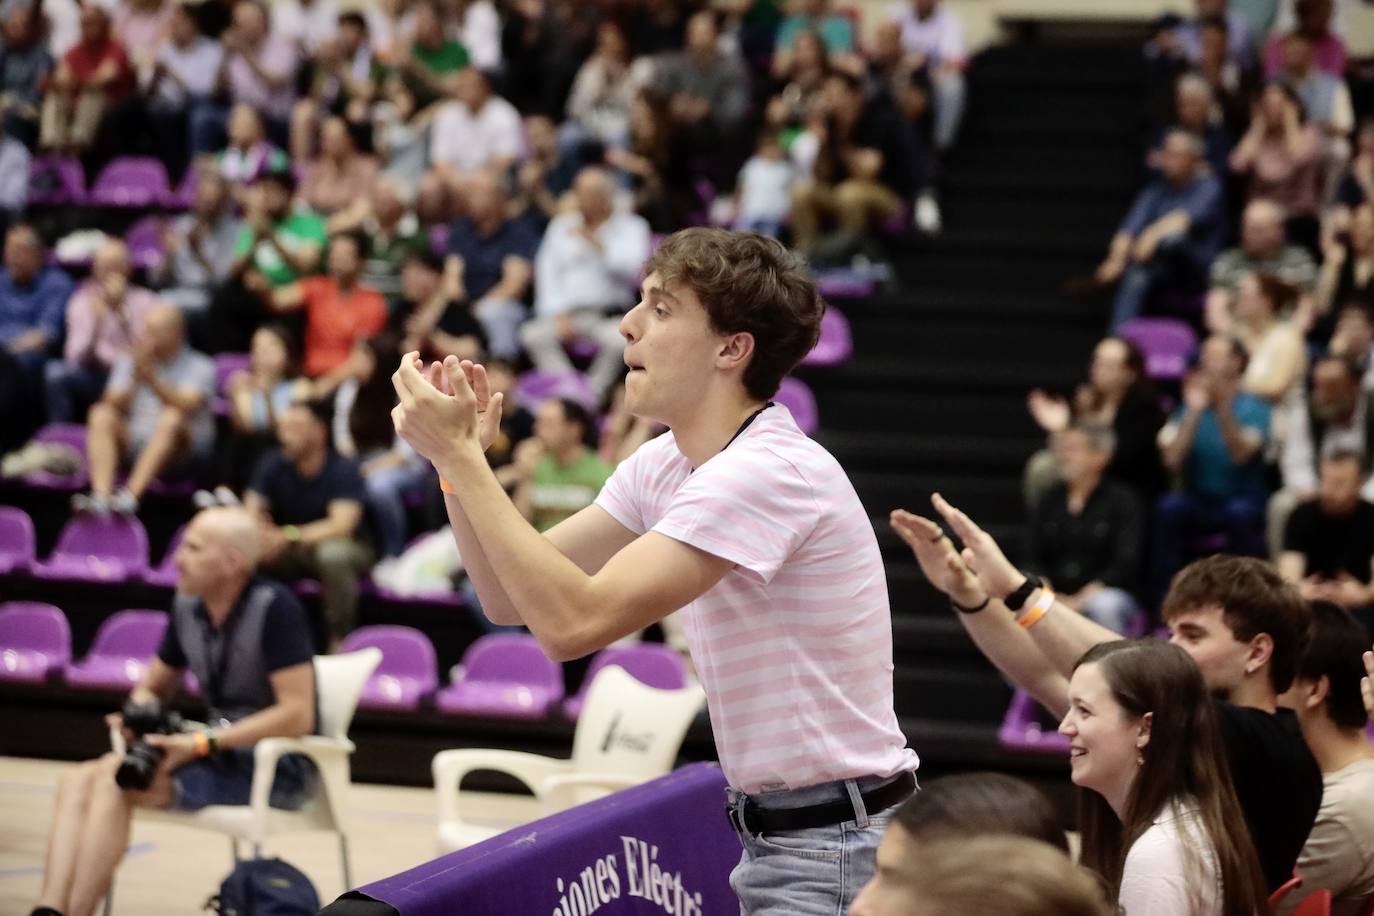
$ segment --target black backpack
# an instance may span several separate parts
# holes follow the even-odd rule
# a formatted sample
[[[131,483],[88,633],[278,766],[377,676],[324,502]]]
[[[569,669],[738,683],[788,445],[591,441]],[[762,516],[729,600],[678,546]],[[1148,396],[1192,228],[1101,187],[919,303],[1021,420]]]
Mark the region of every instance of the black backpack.
[[[321,909],[318,895],[310,881],[300,870],[278,858],[241,860],[224,880],[217,895],[208,900],[204,908],[222,916],[313,916]]]

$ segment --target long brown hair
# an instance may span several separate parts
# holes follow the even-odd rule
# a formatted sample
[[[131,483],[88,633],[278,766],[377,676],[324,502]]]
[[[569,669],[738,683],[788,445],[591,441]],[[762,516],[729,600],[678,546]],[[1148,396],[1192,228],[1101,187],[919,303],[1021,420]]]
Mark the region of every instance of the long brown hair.
[[[1129,717],[1152,714],[1150,737],[1120,820],[1100,794],[1080,789],[1079,806],[1083,864],[1099,872],[1115,894],[1119,889],[1127,852],[1168,805],[1185,798],[1195,800],[1201,825],[1213,847],[1223,887],[1222,912],[1227,916],[1250,916],[1265,909],[1267,896],[1261,867],[1233,787],[1213,702],[1194,662],[1181,648],[1160,640],[1120,640],[1094,646],[1075,665],[1098,664],[1115,700]],[[1200,860],[1205,851],[1189,849]]]

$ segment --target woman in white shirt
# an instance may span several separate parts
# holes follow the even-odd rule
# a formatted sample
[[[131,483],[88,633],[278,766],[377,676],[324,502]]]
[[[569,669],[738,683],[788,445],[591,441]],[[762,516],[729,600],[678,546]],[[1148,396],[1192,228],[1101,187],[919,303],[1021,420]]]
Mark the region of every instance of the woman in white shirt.
[[[1180,648],[1158,640],[1123,640],[1098,645],[1081,657],[1070,682],[1070,708],[1058,731],[1070,739],[1072,780],[1079,788],[1083,863],[1103,876],[1126,916],[1251,916],[1268,910],[1262,872],[1233,788],[1213,704],[1194,661]]]

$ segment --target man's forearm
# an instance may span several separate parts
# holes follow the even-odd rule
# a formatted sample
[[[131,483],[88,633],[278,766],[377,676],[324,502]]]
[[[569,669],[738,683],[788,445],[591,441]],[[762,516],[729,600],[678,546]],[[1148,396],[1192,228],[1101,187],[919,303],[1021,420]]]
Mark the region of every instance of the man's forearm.
[[[1201,411],[1190,408],[1179,425],[1173,439],[1163,450],[1164,464],[1172,471],[1180,470],[1192,448],[1197,427],[1202,415]]]
[[[1061,715],[1067,710],[1067,681],[1039,648],[1030,634],[1018,626],[1002,604],[994,600],[983,611],[973,614],[957,614],[961,623],[984,656],[1007,677],[1055,715]]]
[[[299,737],[310,733],[314,714],[307,704],[288,704],[278,703],[249,715],[215,734],[220,748],[225,750],[234,748],[249,747],[264,739],[274,737]]]

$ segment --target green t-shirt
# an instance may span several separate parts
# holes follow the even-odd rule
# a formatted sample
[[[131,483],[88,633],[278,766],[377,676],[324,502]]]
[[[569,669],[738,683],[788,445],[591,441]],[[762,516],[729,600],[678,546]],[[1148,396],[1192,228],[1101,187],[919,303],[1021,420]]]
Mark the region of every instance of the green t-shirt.
[[[302,247],[310,245],[322,250],[328,240],[324,220],[314,213],[300,212],[290,215],[276,225],[274,235],[284,249],[293,254]],[[275,289],[298,280],[296,273],[281,257],[274,246],[265,240],[258,243],[253,255],[253,263]],[[235,246],[235,258],[241,257],[249,250],[254,234],[250,227],[244,226],[240,230]]]
[[[465,47],[457,41],[446,39],[438,49],[431,50],[422,46],[418,42],[412,45],[411,52],[412,58],[421,64],[433,74],[439,76],[450,74],[462,69],[469,64],[469,54]]]
[[[613,469],[599,458],[596,453],[588,450],[582,457],[567,467],[562,466],[550,455],[541,456],[532,473],[530,496],[534,527],[541,532],[545,531],[593,503],[600,490],[612,474]]]

